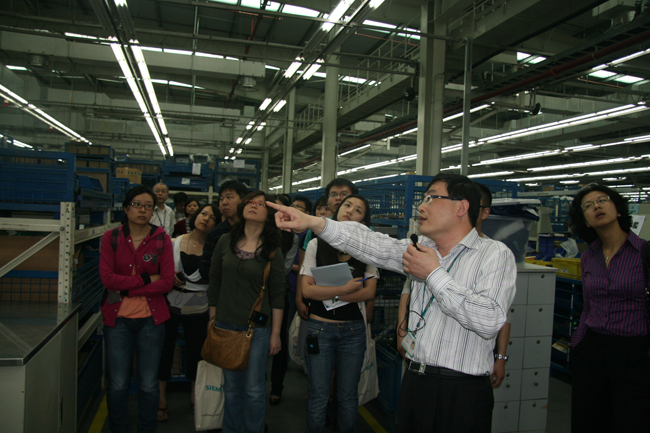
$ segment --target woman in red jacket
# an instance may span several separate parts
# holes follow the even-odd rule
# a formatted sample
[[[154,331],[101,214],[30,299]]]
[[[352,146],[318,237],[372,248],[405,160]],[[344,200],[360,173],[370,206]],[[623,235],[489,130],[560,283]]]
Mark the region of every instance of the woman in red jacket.
[[[174,278],[173,251],[171,241],[163,228],[149,224],[156,200],[151,190],[144,186],[133,187],[127,194],[123,206],[125,214],[120,227],[106,232],[102,238],[100,260],[100,276],[107,293],[102,303],[103,327],[105,341],[107,378],[107,403],[109,415],[109,427],[112,432],[129,432],[128,393],[133,353],[136,354],[139,389],[139,411],[138,432],[153,432],[157,424],[157,410],[159,395],[157,376],[165,329],[163,323],[169,318],[170,314],[163,295],[172,289]]]

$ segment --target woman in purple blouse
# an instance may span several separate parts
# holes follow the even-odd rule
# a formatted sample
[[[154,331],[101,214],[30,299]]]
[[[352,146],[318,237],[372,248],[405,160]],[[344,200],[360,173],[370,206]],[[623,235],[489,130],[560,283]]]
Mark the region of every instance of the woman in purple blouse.
[[[570,223],[573,233],[590,245],[581,256],[584,307],[579,325],[572,338],[572,432],[647,432],[650,427],[650,342],[648,335],[647,310],[641,250],[644,241],[630,231],[631,221],[626,199],[612,189],[602,185],[590,184],[578,192],[572,203],[570,211]]]

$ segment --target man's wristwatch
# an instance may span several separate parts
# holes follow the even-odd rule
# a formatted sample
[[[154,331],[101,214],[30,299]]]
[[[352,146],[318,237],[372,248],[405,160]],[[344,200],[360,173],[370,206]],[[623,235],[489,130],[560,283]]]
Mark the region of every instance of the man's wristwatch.
[[[509,357],[507,356],[509,355],[504,355],[500,354],[496,353],[498,354],[494,354],[494,359],[497,360],[503,360],[507,363]]]

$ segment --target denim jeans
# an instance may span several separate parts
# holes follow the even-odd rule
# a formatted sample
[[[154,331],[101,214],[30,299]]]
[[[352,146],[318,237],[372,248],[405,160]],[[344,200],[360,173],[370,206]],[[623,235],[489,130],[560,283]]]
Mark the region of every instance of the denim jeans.
[[[224,393],[225,399],[224,408],[223,433],[263,433],[265,428],[266,394],[266,385],[265,376],[270,344],[271,327],[256,327],[254,331],[247,368],[242,371],[233,371],[223,370],[224,376]],[[239,331],[246,330],[246,327],[216,321],[215,325],[224,329]]]
[[[152,317],[133,319],[117,317],[115,328],[104,325],[103,329],[106,353],[107,385],[107,403],[109,418],[109,428],[112,433],[129,433],[128,392],[132,367],[132,354],[136,354],[136,369],[139,388],[139,403],[138,432],[154,432],[157,425],[157,410],[159,398],[158,371],[164,337],[164,324],[155,325]]]
[[[358,385],[360,378],[366,346],[366,327],[362,320],[335,323],[319,321],[311,317],[308,322],[308,334],[316,337],[318,341],[319,354],[307,354],[308,378],[307,433],[325,433],[326,412],[330,391],[330,381],[333,367],[336,367],[337,401],[337,431],[341,433],[356,432],[358,404]]]

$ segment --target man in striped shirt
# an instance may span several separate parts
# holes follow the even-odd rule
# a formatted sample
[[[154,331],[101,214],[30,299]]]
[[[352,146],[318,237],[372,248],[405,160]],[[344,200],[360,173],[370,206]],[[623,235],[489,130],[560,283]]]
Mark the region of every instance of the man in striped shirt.
[[[421,235],[416,247],[407,239],[397,240],[383,234],[374,232],[359,224],[343,223],[307,216],[285,207],[270,205],[281,211],[276,214],[277,226],[283,229],[312,229],[322,240],[368,264],[409,275],[413,281],[408,322],[408,333],[400,336],[406,339],[408,370],[403,378],[398,411],[398,431],[403,432],[490,432],[494,399],[489,377],[494,363],[493,350],[496,336],[506,320],[506,314],[514,297],[517,271],[513,254],[503,243],[480,237],[474,228],[479,214],[480,195],[471,180],[462,175],[438,174],[428,185],[424,200],[419,206]]]

